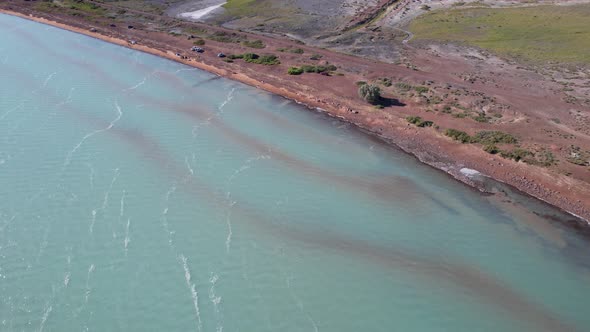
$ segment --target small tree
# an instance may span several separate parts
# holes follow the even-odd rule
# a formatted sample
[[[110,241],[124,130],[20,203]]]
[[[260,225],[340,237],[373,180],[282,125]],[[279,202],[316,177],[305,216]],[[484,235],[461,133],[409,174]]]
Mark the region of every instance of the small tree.
[[[381,99],[381,91],[379,87],[375,85],[369,84],[364,84],[359,87],[359,88],[358,92],[360,97],[364,99],[366,101],[371,104],[378,104]]]

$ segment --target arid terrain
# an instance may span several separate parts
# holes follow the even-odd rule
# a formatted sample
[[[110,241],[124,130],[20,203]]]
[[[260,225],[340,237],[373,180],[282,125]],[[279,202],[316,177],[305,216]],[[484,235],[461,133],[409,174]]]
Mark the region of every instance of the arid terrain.
[[[234,0],[204,18],[204,22],[194,22],[175,17],[183,10],[197,10],[218,3],[214,1],[101,1],[81,0],[41,1],[5,0],[0,3],[0,9],[25,16],[179,61],[285,96],[355,124],[469,184],[478,185],[478,179],[464,169],[473,169],[588,220],[590,216],[590,59],[586,41],[590,39],[590,29],[584,19],[590,12],[590,1],[386,1]],[[359,97],[358,90],[363,83],[379,86],[384,98],[376,105],[370,105]],[[526,27],[511,25],[512,17],[538,19],[539,23],[525,21]],[[444,26],[443,33],[432,33],[432,26]],[[302,68],[300,75],[289,75],[290,68]],[[204,54],[189,50],[196,45],[204,49]],[[33,42],[36,36],[15,31]],[[515,36],[511,43],[505,42],[507,33]],[[222,51],[228,58],[216,57]]]

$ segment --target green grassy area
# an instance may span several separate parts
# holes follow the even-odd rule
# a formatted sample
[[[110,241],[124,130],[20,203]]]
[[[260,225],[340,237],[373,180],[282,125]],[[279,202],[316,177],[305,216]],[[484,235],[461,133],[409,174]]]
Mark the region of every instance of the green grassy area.
[[[49,12],[54,11],[66,12],[74,16],[85,16],[96,17],[105,16],[106,10],[98,5],[93,3],[83,1],[69,0],[63,0],[61,1],[46,1],[37,3],[35,7],[38,10]]]
[[[231,16],[237,17],[252,16],[257,16],[262,15],[267,12],[271,9],[271,5],[264,0],[227,0],[229,1],[225,4],[223,6]]]
[[[569,64],[576,63],[590,64],[590,4],[570,6],[540,6],[516,8],[463,8],[433,11],[420,16],[410,24],[409,30],[415,34],[415,39],[446,41],[463,43],[487,49],[498,54],[516,57],[535,62],[541,62],[552,61]]]

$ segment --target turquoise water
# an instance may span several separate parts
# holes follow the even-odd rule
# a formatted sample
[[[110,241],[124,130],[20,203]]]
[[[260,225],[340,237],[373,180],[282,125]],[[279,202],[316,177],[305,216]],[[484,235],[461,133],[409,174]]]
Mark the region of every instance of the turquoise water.
[[[483,195],[340,122],[259,90],[166,60],[18,18],[0,15],[0,300],[0,331],[487,331],[590,331],[590,241],[586,233],[572,227],[573,219],[514,192],[503,198]]]

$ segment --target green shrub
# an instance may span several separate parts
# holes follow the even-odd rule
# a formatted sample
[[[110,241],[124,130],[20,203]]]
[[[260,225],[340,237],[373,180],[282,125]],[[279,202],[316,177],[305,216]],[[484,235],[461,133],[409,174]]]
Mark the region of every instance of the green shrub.
[[[241,55],[241,57],[242,59],[248,62],[259,59],[261,57],[257,54],[253,53],[245,53]]]
[[[301,68],[304,72],[308,73],[310,72],[314,72],[316,71],[315,66],[311,65],[302,65]]]
[[[424,86],[418,86],[414,87],[414,90],[418,93],[420,94],[429,92],[429,88]]]
[[[205,40],[201,39],[199,39],[195,41],[194,40],[193,44],[198,46],[202,46],[205,45]]]
[[[265,65],[276,65],[280,64],[280,61],[279,61],[277,56],[273,55],[263,55],[259,57],[254,57],[248,58],[244,57],[244,61],[251,63],[253,63]]]
[[[280,62],[276,56],[271,54],[269,55],[265,55],[259,56],[258,54],[252,53],[243,53],[245,54],[241,54],[229,55],[228,58],[233,60],[234,59],[243,59],[245,62],[266,65],[275,65],[280,64]]]
[[[294,49],[290,49],[289,52],[296,54],[303,54],[304,52],[304,50],[300,48],[296,48]]]
[[[398,89],[404,91],[408,91],[412,89],[412,86],[409,84],[403,82],[399,82],[394,85],[398,88]]]
[[[378,82],[386,87],[389,87],[393,85],[392,80],[389,78],[380,78],[378,81]]]
[[[360,86],[358,92],[359,96],[367,102],[371,104],[378,104],[381,100],[381,91],[379,87],[375,85],[369,84],[365,84]]]
[[[462,143],[471,143],[474,139],[469,135],[466,132],[454,129],[448,129],[445,131],[445,135],[453,139]]]
[[[357,86],[361,86],[367,84],[367,82],[363,81],[358,81],[355,83]]]
[[[473,117],[474,120],[478,122],[487,123],[491,120],[491,118],[486,116],[485,113],[479,113],[477,116]]]
[[[316,66],[312,65],[302,65],[301,68],[304,72],[309,73],[320,73],[337,70],[337,67],[334,65],[320,65]]]
[[[496,144],[500,143],[505,144],[514,144],[518,142],[516,138],[510,134],[499,131],[480,131],[474,136],[474,140],[479,143],[486,145]]]
[[[297,67],[290,67],[288,70],[288,74],[291,75],[300,75],[304,72],[301,68]]]
[[[496,145],[492,144],[488,144],[484,146],[483,150],[488,153],[492,154],[496,154],[500,152],[500,150]]]
[[[413,124],[419,127],[430,127],[434,125],[435,124],[431,121],[423,120],[421,117],[417,116],[409,116],[405,118],[408,122]]]
[[[510,159],[517,161],[519,161],[535,156],[532,152],[525,149],[520,148],[516,148],[510,151],[501,151],[500,154],[503,158]]]
[[[314,54],[309,58],[312,60],[320,60],[323,56],[319,54]]]
[[[245,40],[247,41],[243,41],[242,44],[243,45],[247,47],[259,49],[265,48],[267,46],[261,41],[263,40],[257,40],[251,41]]]

